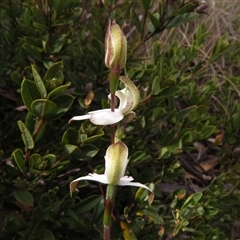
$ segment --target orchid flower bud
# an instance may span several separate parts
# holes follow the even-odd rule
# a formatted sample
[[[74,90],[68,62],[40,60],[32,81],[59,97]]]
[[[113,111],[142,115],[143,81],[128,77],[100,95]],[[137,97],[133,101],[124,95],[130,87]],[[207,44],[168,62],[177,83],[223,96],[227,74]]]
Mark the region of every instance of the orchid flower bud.
[[[106,152],[105,161],[105,173],[108,179],[110,185],[117,185],[122,177],[124,176],[128,162],[128,150],[127,146],[123,143],[122,142],[118,142],[109,146]]]
[[[109,24],[106,32],[105,39],[105,65],[110,69],[114,68],[119,65],[120,69],[124,67],[126,63],[127,55],[127,41],[125,36],[118,24],[114,21],[109,20]]]

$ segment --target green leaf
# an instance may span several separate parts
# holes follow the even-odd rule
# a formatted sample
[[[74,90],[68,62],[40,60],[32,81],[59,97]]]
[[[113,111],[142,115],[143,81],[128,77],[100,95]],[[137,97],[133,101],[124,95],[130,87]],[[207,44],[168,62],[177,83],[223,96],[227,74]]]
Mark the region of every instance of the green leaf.
[[[87,145],[83,145],[81,148],[81,155],[77,157],[81,160],[84,160],[89,159],[93,157],[98,153],[99,149],[95,146],[91,144],[85,144]]]
[[[156,14],[154,15],[149,12],[148,15],[149,18],[152,24],[155,29],[151,29],[152,27],[151,28],[150,26],[150,30],[154,30],[150,32],[152,32],[156,29],[158,29],[161,25],[159,19],[159,14]]]
[[[201,130],[202,139],[206,139],[211,136],[214,132],[216,128],[217,127],[213,126],[209,125],[210,126],[204,126]]]
[[[160,158],[161,158],[168,152],[168,148],[167,147],[163,147],[160,152],[159,157]]]
[[[57,106],[56,115],[50,119],[56,119],[63,115],[69,110],[72,105],[73,102],[75,98],[72,95],[68,94],[62,94],[60,95],[59,95],[52,99],[52,100],[56,105]]]
[[[23,18],[24,20],[25,25],[29,27],[30,25],[31,20],[30,19],[30,10],[26,8],[24,14]]]
[[[141,0],[142,6],[143,6],[145,11],[149,11],[148,10],[152,2],[152,0]]]
[[[32,71],[34,79],[34,80],[39,91],[42,97],[42,98],[46,98],[47,94],[46,89],[42,80],[37,70],[36,69],[36,68],[33,64],[32,67]]]
[[[202,193],[200,192],[196,192],[198,193],[194,193],[192,196],[195,204],[197,204],[202,197]]]
[[[22,135],[22,139],[25,145],[25,148],[26,146],[29,150],[30,149],[34,148],[34,142],[32,136],[27,128],[24,123],[20,120],[16,123],[18,123],[18,126],[22,134],[21,137]]]
[[[96,51],[94,51],[97,55],[97,59],[101,59],[102,55],[103,57],[104,51],[104,44],[96,38],[94,37],[92,40],[92,44],[90,44],[94,47],[92,48]]]
[[[31,134],[33,134],[35,128],[36,120],[36,116],[34,115],[30,112],[28,112],[25,119],[25,125]]]
[[[58,38],[54,40],[56,41],[52,44],[51,49],[51,53],[54,54],[59,53],[63,47],[65,43],[67,35],[65,34],[61,34],[63,35],[56,37]],[[62,39],[63,38],[65,39]]]
[[[154,95],[158,95],[161,91],[160,84],[160,80],[158,76],[155,76],[153,80],[152,87],[152,94]]]
[[[82,143],[87,144],[94,142],[99,139],[103,136],[104,136],[104,132],[103,130],[99,130],[96,134],[95,132],[95,135],[88,137],[87,135],[83,134],[80,135],[80,139]]]
[[[50,230],[44,229],[41,235],[41,239],[51,240],[55,240],[55,238],[53,234]]]
[[[32,154],[30,158],[28,163],[29,167],[30,170],[35,169],[39,170],[42,162],[42,159],[40,154],[34,153],[36,154]]]
[[[38,117],[42,119],[47,119],[55,115],[57,111],[57,105],[53,102],[49,100],[45,99],[38,99],[40,100],[35,100],[31,105],[32,112]]]
[[[142,151],[137,151],[135,152],[131,155],[130,160],[131,164],[138,164],[146,160],[146,154],[147,156],[146,152]]]
[[[172,87],[167,87],[163,89],[161,89],[160,93],[159,91],[159,96],[163,97],[167,97],[172,96],[178,93],[182,90],[180,87],[174,86],[170,86]]]
[[[185,108],[179,111],[175,114],[176,123],[181,123],[179,122],[185,118],[185,117],[190,116],[188,115],[198,107],[196,106],[191,106],[186,108]]]
[[[48,85],[50,89],[54,89],[54,88],[59,86],[62,85],[64,79],[63,72],[63,63],[61,60],[60,62],[54,63],[47,71],[44,77],[44,81],[46,85]]]
[[[167,132],[162,140],[162,144],[163,146],[167,146],[172,143],[176,136],[177,132],[176,130],[171,130]]]
[[[121,221],[120,223],[121,227],[123,230],[123,236],[125,240],[137,240],[137,238],[133,231],[132,230],[132,226],[129,224],[125,222]]]
[[[190,232],[194,233],[198,232],[198,231],[192,228],[184,227],[181,229],[183,232]]]
[[[22,79],[19,75],[18,73],[14,72],[12,72],[10,76],[11,76],[11,78],[17,85],[21,85],[22,81]]]
[[[72,83],[66,83],[68,84],[64,85],[58,87],[54,89],[48,94],[47,98],[50,100],[59,95],[63,93],[71,84]]]
[[[138,188],[138,189],[135,194],[135,200],[140,201],[138,202],[143,202],[146,198],[147,197],[147,193],[146,189],[142,188]]]
[[[72,209],[77,215],[80,215],[89,211],[96,207],[96,205],[98,205],[102,200],[102,196],[97,195],[93,195],[89,197],[88,197],[80,202],[81,203],[76,204]]]
[[[10,233],[14,234],[24,228],[27,227],[26,224],[16,211],[13,210],[8,213],[4,219],[4,224],[2,228],[3,230],[4,228],[4,232],[9,234]]]
[[[213,48],[211,55],[209,59],[210,64],[211,63],[215,61],[222,56],[225,51],[232,45],[230,43],[229,45],[228,36],[226,33],[225,35],[221,36],[218,38],[216,43],[214,47]]]
[[[81,150],[76,146],[71,144],[66,144],[64,147],[66,153],[73,156],[74,157],[80,159],[81,157],[80,158],[81,154]]]
[[[29,206],[33,206],[33,197],[31,193],[27,190],[21,189],[22,190],[18,189],[14,189],[16,190],[13,190],[13,195],[18,202],[24,205]]]
[[[53,167],[56,161],[56,156],[53,154],[47,154],[42,157],[42,161],[46,163],[48,168],[49,169]]]
[[[26,171],[25,170],[24,154],[22,150],[20,149],[16,149],[11,155],[11,159],[13,162],[16,167],[17,165],[18,170],[19,169],[24,175]]]
[[[30,45],[29,46],[26,42],[25,44],[23,44],[22,48],[30,55],[31,55],[36,58],[39,59],[41,58],[42,50],[41,48]]]
[[[132,8],[130,13],[134,24],[138,32],[141,33],[142,31],[141,23],[140,23],[138,15],[136,13],[133,8]]]
[[[41,95],[36,85],[33,81],[28,80],[24,79],[21,85],[21,94],[23,102],[27,109],[31,112],[31,105],[34,100],[42,98],[41,97]]]
[[[44,21],[44,17],[42,13],[39,8],[35,7],[31,7],[31,11],[35,14],[33,15],[39,18],[38,19],[41,21]]]
[[[64,133],[62,137],[62,141],[61,141],[63,145],[70,144],[72,144],[73,145],[78,143],[78,132],[73,128],[68,128]]]
[[[195,193],[189,196],[182,206],[181,209],[182,210],[186,208],[186,207],[190,205],[195,206],[199,201],[202,197],[202,193],[200,192],[196,192],[198,193]]]
[[[41,31],[46,30],[44,31],[49,31],[49,27],[47,25],[36,22],[33,22],[33,26],[41,30]]]
[[[189,22],[198,16],[198,14],[194,12],[194,13],[192,12],[190,13],[185,13],[181,15],[178,15],[175,17],[167,24],[166,29],[169,29],[180,25],[185,23]]]
[[[48,2],[48,3],[52,10],[55,10],[53,11],[57,12],[57,10],[60,4],[60,1],[50,0]]]
[[[143,214],[153,221],[157,224],[161,224],[160,225],[164,224],[164,221],[162,217],[158,214],[156,209],[152,206],[151,207],[147,207],[147,208],[143,210]]]
[[[177,15],[181,15],[187,13],[193,12],[194,10],[198,5],[198,3],[196,2],[189,2],[187,3],[180,8],[179,8],[172,14]]]

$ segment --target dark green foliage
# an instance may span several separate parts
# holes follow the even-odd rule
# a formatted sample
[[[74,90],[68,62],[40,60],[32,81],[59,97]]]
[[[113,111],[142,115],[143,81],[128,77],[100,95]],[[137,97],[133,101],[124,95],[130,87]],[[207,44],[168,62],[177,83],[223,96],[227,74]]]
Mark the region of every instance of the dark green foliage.
[[[74,179],[92,172],[104,173],[104,156],[109,143],[109,127],[95,126],[88,121],[67,123],[72,116],[84,114],[89,111],[108,107],[108,71],[104,64],[104,37],[108,18],[114,18],[128,36],[128,60],[125,72],[134,82],[140,91],[142,100],[136,111],[136,118],[125,127],[123,141],[130,150],[130,161],[126,174],[133,176],[136,181],[146,183],[156,194],[152,207],[147,204],[147,193],[141,189],[119,187],[117,192],[112,230],[112,239],[180,239],[229,239],[233,223],[240,219],[239,206],[239,135],[240,121],[239,94],[239,41],[230,39],[227,32],[212,44],[206,55],[203,49],[211,35],[205,24],[198,22],[200,18],[205,19],[207,15],[196,13],[200,4],[195,1],[158,1],[144,0],[123,2],[115,0],[96,1],[72,0],[65,1],[49,0],[2,0],[0,4],[0,102],[0,239],[59,240],[102,239],[105,186],[92,182],[80,182],[78,186],[79,192],[69,196],[69,183]],[[190,29],[188,45],[179,40],[179,33],[187,22]],[[211,162],[202,162],[204,155],[210,158]],[[225,62],[224,69],[219,61],[224,58]],[[162,184],[168,184],[167,191]]]

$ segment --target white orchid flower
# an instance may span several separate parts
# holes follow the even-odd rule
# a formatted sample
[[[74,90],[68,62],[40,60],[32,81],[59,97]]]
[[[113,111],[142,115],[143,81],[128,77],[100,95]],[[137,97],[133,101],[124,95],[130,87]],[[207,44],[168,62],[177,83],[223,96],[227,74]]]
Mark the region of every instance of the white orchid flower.
[[[111,125],[116,123],[122,120],[123,118],[134,110],[138,104],[140,100],[140,95],[138,89],[130,79],[124,76],[120,76],[120,80],[124,83],[125,87],[124,89],[118,91],[117,90],[115,94],[119,99],[119,107],[114,110],[116,111],[112,112],[110,108],[109,109],[105,109],[93,111],[90,112],[85,115],[72,117],[69,122],[71,122],[77,120],[84,120],[89,119],[93,124],[98,125]]]
[[[132,182],[134,179],[130,176],[124,176],[128,162],[128,150],[127,146],[123,143],[119,141],[119,142],[113,144],[109,146],[106,152],[105,161],[105,173],[103,174],[97,174],[95,173],[91,174],[91,173],[86,176],[81,177],[76,179],[70,183],[70,195],[72,195],[72,193],[76,188],[78,182],[82,180],[87,180],[96,181],[104,184],[124,186],[131,186],[143,188],[147,190],[148,190],[148,200],[149,204],[151,204],[153,200],[154,196],[153,192],[146,185],[136,182]]]

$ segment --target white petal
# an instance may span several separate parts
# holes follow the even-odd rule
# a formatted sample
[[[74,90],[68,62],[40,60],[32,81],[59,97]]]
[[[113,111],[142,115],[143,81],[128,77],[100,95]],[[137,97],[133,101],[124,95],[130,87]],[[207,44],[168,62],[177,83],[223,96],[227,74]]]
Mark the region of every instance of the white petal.
[[[115,95],[116,93],[116,95],[119,99],[119,108],[122,112],[122,110],[125,106],[127,102],[127,100],[125,94],[125,89],[121,89],[123,90],[116,91]]]
[[[94,173],[92,174],[90,173],[89,175],[78,178],[72,181],[73,182],[78,182],[82,180],[85,180],[96,181],[100,182],[104,184],[108,184],[108,182],[107,177],[103,174],[98,174]]]
[[[121,178],[118,184],[118,185],[123,186],[131,186],[143,188],[147,190],[148,190],[148,204],[149,202],[150,206],[154,198],[154,194],[151,189],[146,186],[146,185],[136,182],[130,182],[134,179],[132,177],[124,176],[125,177]]]
[[[88,114],[90,114],[90,115],[95,113],[102,112],[111,112],[111,109],[109,108],[107,109],[102,109],[89,112]]]
[[[132,106],[131,107],[127,113],[135,109],[138,104],[140,100],[140,95],[138,89],[135,85],[129,78],[124,76],[120,76],[120,82],[121,80],[124,84],[126,89],[125,93],[126,97],[128,100],[128,107]]]
[[[94,174],[89,174],[89,175],[78,178],[74,180],[70,183],[70,196],[72,196],[72,194],[76,189],[77,183],[82,180],[87,180],[100,182],[104,184],[108,184],[108,180],[106,176],[107,175],[102,174],[98,175],[100,174],[92,173]]]
[[[89,112],[85,115],[80,116],[76,116],[69,120],[69,123],[75,120],[83,120],[90,119],[90,121],[96,125],[111,125],[116,123],[122,120],[124,116],[120,111],[119,109],[115,109],[114,113],[113,111],[112,113],[111,109],[100,109],[102,110],[98,110]]]
[[[119,108],[121,112],[125,115],[131,111],[133,107],[134,102],[134,98],[131,91],[127,88],[125,88],[121,90],[116,92],[116,96],[118,97],[120,101]]]
[[[151,191],[150,188],[149,188],[145,185],[138,182],[132,182],[128,180],[130,179],[125,179],[121,178],[118,184],[120,186],[133,186],[148,189],[146,190]]]
[[[69,120],[69,123],[73,121],[83,120],[90,119],[91,115],[90,115],[86,114],[88,115],[76,116],[74,117]]]
[[[106,111],[101,111],[95,112],[91,114],[90,121],[96,125],[111,125],[116,123],[122,120],[124,116],[123,115],[123,114],[118,111],[112,112],[113,111],[108,111],[104,110]]]

